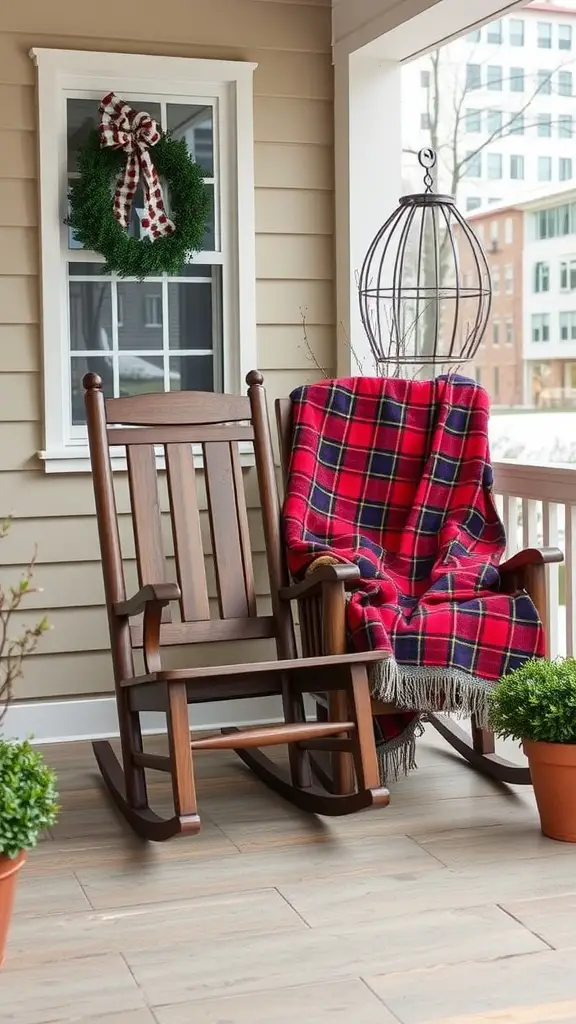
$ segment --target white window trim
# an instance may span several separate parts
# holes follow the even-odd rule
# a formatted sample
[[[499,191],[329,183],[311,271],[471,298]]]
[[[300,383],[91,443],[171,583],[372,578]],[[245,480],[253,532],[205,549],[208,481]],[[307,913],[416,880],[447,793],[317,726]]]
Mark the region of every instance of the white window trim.
[[[230,187],[222,191],[222,230],[228,231],[232,270],[223,303],[224,390],[242,394],[246,373],[257,367],[254,176],[253,75],[257,64],[249,62],[33,48],[29,55],[37,67],[38,82],[42,312],[44,367],[44,449],[38,454],[47,472],[90,471],[87,442],[67,442],[68,424],[69,351],[67,334],[68,306],[61,265],[62,182],[66,175],[63,133],[66,91],[81,90],[104,93],[108,92],[190,96],[209,93],[219,96],[224,108],[220,141],[221,167]],[[125,459],[113,454],[114,468],[125,469]]]

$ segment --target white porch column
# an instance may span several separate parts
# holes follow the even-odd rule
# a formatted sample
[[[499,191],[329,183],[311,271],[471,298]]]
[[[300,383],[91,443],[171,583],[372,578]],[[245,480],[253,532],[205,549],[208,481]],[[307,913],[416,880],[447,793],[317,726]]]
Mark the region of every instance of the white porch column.
[[[375,234],[396,206],[402,191],[401,89],[400,64],[360,51],[350,54],[336,46],[334,53],[335,79],[335,167],[337,376],[357,375],[359,371],[349,346],[354,349],[367,376],[374,372],[368,341],[360,321],[357,293],[357,280],[367,249]]]

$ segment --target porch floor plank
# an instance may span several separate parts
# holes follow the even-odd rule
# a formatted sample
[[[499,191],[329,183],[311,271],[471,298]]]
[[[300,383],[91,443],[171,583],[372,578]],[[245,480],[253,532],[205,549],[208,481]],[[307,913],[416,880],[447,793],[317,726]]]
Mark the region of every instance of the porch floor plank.
[[[202,1024],[287,1024],[299,1019],[304,1024],[489,1024],[539,1024],[576,1020],[573,962],[576,945],[576,847],[542,838],[531,790],[501,786],[478,777],[429,730],[418,745],[419,771],[392,785],[390,808],[343,819],[312,819],[268,792],[230,752],[197,754],[199,805],[204,830],[196,837],[147,847],[125,829],[103,793],[89,744],[53,745],[44,752],[58,773],[62,807],[59,823],[30,856],[21,876],[7,960],[0,976],[0,1005],[3,1024]],[[151,772],[151,795],[160,810],[169,804],[169,779]],[[161,751],[162,738],[151,745]]]

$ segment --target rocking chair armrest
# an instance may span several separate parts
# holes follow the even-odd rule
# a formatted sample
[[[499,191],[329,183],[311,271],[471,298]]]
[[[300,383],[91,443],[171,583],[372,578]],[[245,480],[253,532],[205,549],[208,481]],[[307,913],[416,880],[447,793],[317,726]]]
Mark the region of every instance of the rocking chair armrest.
[[[321,565],[320,567],[302,581],[279,589],[280,600],[291,601],[311,596],[319,591],[323,585],[332,583],[348,585],[357,583],[360,579],[360,570],[357,566],[349,564]]]
[[[171,602],[179,600],[181,596],[180,588],[175,583],[163,583],[159,584],[147,584],[128,600],[117,602],[113,605],[114,614],[120,617],[133,617],[147,611],[152,604],[163,608]]]
[[[501,575],[517,574],[530,567],[539,566],[562,562],[564,558],[562,551],[558,548],[554,547],[545,547],[541,548],[528,548],[518,552],[505,562],[498,567]]]

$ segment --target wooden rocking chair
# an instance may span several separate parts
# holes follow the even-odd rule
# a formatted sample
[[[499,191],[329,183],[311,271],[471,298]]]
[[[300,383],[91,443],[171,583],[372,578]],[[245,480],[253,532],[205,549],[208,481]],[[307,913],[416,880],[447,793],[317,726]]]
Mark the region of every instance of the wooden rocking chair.
[[[354,566],[328,566],[322,567],[291,590],[298,601],[303,653],[307,657],[320,657],[347,651],[344,591],[353,589],[360,578],[360,571]],[[441,713],[443,709],[439,706],[438,713],[428,715],[427,720],[476,770],[498,781],[514,784],[531,784],[529,770],[496,755],[494,734],[472,719],[471,737],[453,720]],[[543,623],[547,618],[546,564],[561,562],[564,556],[559,548],[550,547],[539,549],[533,548],[520,551],[500,566],[502,592],[509,593],[525,590],[532,599]],[[354,788],[354,767],[348,754],[340,749],[329,756],[319,754],[312,757],[313,772],[326,788],[335,793],[346,793]],[[292,407],[289,399],[276,400],[275,407],[284,481],[287,477],[292,443]],[[316,694],[317,717],[320,721],[344,715],[345,705],[339,691],[328,694]],[[392,714],[399,710],[396,706],[371,699],[373,715]],[[329,629],[317,627],[323,621],[330,621]],[[340,591],[333,585],[337,579],[343,582]]]
[[[197,750],[234,749],[257,776],[299,807],[322,815],[339,815],[389,803],[389,792],[380,785],[371,714],[367,666],[379,654],[347,655],[334,642],[344,598],[345,571],[322,583],[324,647],[333,655],[297,658],[290,600],[300,592],[288,584],[280,533],[280,509],[262,375],[248,374],[248,397],[193,392],[151,394],[105,401],[99,376],[87,374],[84,379],[88,433],[120,729],[122,765],[107,740],[93,743],[98,765],[115,802],[133,829],[146,839],[163,840],[179,833],[196,833],[200,828],[192,757]],[[280,695],[285,723],[265,727],[222,730],[221,734],[191,740],[188,712],[189,703]],[[277,662],[171,669],[162,666],[162,650],[170,646],[267,638],[276,640]],[[272,615],[258,615],[244,487],[237,442],[253,440],[272,600]],[[110,452],[117,445],[126,449],[130,498],[140,590],[127,600]],[[218,600],[219,618],[211,618],[202,542],[192,443],[202,448]],[[340,751],[349,755],[355,782],[344,791],[332,793],[313,781],[309,757],[310,750]],[[164,451],[178,584],[168,582],[156,467],[157,448]],[[146,768],[171,774],[175,814],[164,820],[151,809],[147,795]],[[169,749],[167,756],[144,752],[140,714],[150,711],[166,713]],[[342,695],[337,705],[341,715],[307,723],[302,694],[318,689]],[[288,744],[289,772],[269,759],[258,748],[278,744]],[[142,649],[144,673],[135,671],[134,649]]]

